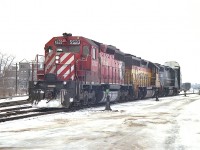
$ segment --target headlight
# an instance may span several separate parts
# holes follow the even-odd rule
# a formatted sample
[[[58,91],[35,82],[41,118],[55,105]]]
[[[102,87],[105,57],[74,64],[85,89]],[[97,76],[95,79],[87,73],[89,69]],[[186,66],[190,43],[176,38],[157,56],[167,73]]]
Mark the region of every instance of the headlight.
[[[37,81],[34,81],[34,85],[38,84],[37,83]]]
[[[57,60],[60,58],[57,54],[56,59]]]
[[[68,82],[64,81],[63,84],[66,85],[67,83]]]

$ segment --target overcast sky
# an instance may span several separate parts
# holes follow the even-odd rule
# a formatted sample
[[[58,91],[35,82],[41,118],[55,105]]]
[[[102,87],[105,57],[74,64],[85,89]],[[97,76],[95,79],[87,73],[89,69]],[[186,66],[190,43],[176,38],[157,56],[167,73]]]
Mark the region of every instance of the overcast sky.
[[[33,60],[36,54],[44,54],[44,44],[55,36],[60,36],[64,32],[72,33],[73,35],[82,36],[107,44],[113,45],[120,49],[121,51],[132,54],[145,59],[162,64],[167,61],[176,61],[181,65],[183,82],[200,83],[200,60],[198,54],[200,50],[200,0],[114,0],[41,0],[1,0],[0,5],[0,52],[15,55],[17,61],[24,59]]]

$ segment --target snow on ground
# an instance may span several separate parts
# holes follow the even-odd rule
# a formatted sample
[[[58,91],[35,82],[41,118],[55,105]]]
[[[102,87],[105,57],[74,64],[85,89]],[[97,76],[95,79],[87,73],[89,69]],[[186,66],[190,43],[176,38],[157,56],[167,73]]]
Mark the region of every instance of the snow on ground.
[[[11,102],[15,101],[24,100],[28,99],[28,96],[22,96],[18,97],[13,97],[4,99],[0,99],[0,103]]]
[[[196,102],[195,99],[192,99],[193,102],[188,105],[186,109],[181,109],[181,113],[177,118],[178,123],[179,123],[177,127],[180,130],[178,143],[177,145],[181,145],[179,143],[184,143],[185,147],[186,147],[189,149],[195,150],[197,149],[199,150],[200,148],[200,107],[199,109],[200,104],[200,100]]]
[[[112,111],[103,111],[105,107],[91,108],[70,113],[66,112],[31,118],[8,122],[0,123],[0,149],[70,149],[92,150],[113,149],[133,150],[148,149],[152,150],[173,149],[200,149],[200,111],[198,107],[200,104],[200,95],[193,95],[162,98],[158,102],[154,99],[111,105]]]

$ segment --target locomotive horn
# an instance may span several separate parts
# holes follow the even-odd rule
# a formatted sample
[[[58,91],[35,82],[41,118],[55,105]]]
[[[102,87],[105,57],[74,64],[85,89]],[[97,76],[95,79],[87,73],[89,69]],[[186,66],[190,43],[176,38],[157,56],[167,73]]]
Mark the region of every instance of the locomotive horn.
[[[72,34],[70,33],[65,33],[67,32],[63,33],[63,36],[72,36]]]

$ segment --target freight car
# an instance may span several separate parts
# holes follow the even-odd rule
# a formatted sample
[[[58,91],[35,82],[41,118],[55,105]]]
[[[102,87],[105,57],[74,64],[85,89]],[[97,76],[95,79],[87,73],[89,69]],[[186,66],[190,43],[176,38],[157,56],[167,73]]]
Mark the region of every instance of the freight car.
[[[106,101],[106,97],[109,96],[111,102],[118,101],[124,101],[137,99],[141,99],[149,97],[154,97],[158,90],[160,95],[164,96],[177,94],[180,87],[180,81],[178,87],[175,83],[179,77],[174,68],[167,66],[162,66],[140,58],[133,55],[124,53],[115,47],[115,46],[103,44],[87,38],[79,36],[73,36],[64,32],[63,36],[54,37],[48,42],[46,44],[44,49],[45,53],[42,62],[40,54],[36,56],[36,62],[32,67],[32,79],[29,84],[29,99],[31,100],[34,107],[63,107],[68,108],[72,106],[78,106],[99,103],[103,103]],[[161,76],[164,69],[167,74],[166,76]],[[168,78],[169,76],[172,80],[168,83]],[[168,89],[167,93],[162,91]]]

